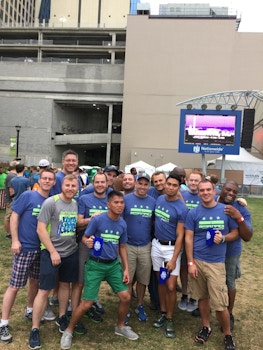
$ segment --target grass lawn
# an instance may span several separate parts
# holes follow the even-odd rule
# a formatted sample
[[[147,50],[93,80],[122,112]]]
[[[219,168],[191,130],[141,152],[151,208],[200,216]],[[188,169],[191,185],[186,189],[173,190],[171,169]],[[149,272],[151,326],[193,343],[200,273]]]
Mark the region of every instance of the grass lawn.
[[[188,350],[202,348],[209,350],[224,350],[223,337],[214,314],[211,315],[213,334],[205,346],[196,345],[193,340],[196,333],[200,327],[200,319],[192,317],[191,315],[176,308],[174,314],[177,335],[175,339],[166,339],[163,335],[163,330],[153,328],[152,323],[156,316],[156,312],[149,310],[149,295],[145,296],[145,305],[149,318],[147,322],[143,323],[138,321],[133,311],[130,324],[139,335],[139,339],[135,342],[125,339],[114,334],[114,326],[117,314],[118,300],[106,284],[101,284],[100,299],[106,310],[102,323],[96,324],[88,319],[82,319],[89,332],[83,336],[74,336],[72,349],[109,350],[134,349],[138,350],[167,349]],[[254,234],[251,242],[243,244],[242,265],[243,276],[237,283],[237,297],[234,311],[235,319],[235,329],[233,334],[238,350],[263,350],[262,338],[263,330],[263,297],[261,287],[263,280],[262,268],[263,264],[263,228],[261,222],[261,218],[263,211],[263,198],[247,198],[249,209],[252,215]],[[7,345],[0,344],[0,349],[28,349],[28,339],[31,326],[29,322],[23,319],[23,315],[26,304],[26,289],[22,289],[18,294],[10,319],[11,332],[13,336],[13,342]],[[0,210],[0,274],[1,278],[0,289],[0,302],[2,303],[3,295],[8,285],[12,256],[10,250],[11,241],[6,239],[3,224],[4,211]],[[43,350],[49,350],[60,349],[60,334],[54,321],[46,322],[41,327],[40,333]],[[134,298],[132,304],[132,310],[137,305]],[[57,308],[53,307],[54,312],[57,312]],[[181,294],[177,294],[178,300]]]

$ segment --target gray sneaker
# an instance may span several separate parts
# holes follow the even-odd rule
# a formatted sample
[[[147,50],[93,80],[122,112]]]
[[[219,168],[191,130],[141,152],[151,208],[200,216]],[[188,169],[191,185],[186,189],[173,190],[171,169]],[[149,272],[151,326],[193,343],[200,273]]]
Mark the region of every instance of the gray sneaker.
[[[183,311],[185,311],[187,308],[188,301],[187,296],[185,299],[183,296],[178,304],[178,308]]]
[[[187,312],[191,312],[195,310],[197,307],[197,301],[191,298],[190,298],[187,304],[186,309]]]
[[[4,326],[0,327],[0,341],[3,343],[7,344],[12,342],[12,336],[9,332],[9,328],[7,324],[6,326]]]
[[[49,302],[47,305],[43,316],[44,320],[51,321],[56,319],[56,317],[52,310],[50,304],[49,306]]]
[[[127,326],[125,326],[121,327],[121,328],[116,325],[115,328],[115,334],[126,337],[127,339],[132,340],[137,340],[139,337],[136,333],[132,331],[131,327]]]
[[[73,337],[72,333],[68,332],[69,331],[64,331],[64,333],[63,333],[61,338],[60,345],[62,350],[66,350],[71,348],[72,341],[72,337]]]

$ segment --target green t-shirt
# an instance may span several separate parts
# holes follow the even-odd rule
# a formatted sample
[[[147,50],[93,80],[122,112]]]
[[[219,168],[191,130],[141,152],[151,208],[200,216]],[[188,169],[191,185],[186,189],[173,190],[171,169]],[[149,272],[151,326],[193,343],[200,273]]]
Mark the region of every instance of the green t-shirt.
[[[6,173],[2,173],[1,175],[0,173],[0,189],[5,189],[5,180],[7,176],[7,174]]]

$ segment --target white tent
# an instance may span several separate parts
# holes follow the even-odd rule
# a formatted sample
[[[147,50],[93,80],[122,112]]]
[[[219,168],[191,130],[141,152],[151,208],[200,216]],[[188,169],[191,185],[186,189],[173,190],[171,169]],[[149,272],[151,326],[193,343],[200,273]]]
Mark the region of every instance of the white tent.
[[[162,165],[156,168],[156,171],[163,171],[167,176],[171,170],[172,171],[175,167],[176,167],[178,166],[170,162],[169,163]]]
[[[250,185],[250,184],[257,185],[263,185],[263,160],[260,159],[253,156],[249,153],[243,148],[240,148],[240,155],[225,155],[225,170],[243,170],[243,184]],[[222,156],[218,158],[207,162],[209,166],[213,164],[215,169],[222,169]]]
[[[133,167],[135,167],[138,173],[140,171],[144,171],[150,176],[151,176],[155,170],[155,167],[141,160],[132,164],[128,165],[125,166],[125,173],[130,173],[130,169]]]

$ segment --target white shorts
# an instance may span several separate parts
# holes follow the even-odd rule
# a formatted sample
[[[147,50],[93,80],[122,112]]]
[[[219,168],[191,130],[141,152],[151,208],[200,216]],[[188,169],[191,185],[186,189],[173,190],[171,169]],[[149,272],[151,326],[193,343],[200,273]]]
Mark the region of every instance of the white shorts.
[[[159,271],[161,266],[162,268],[164,264],[162,263],[170,261],[173,256],[174,250],[174,246],[172,245],[163,245],[161,244],[154,238],[152,242],[151,256],[152,260],[153,268],[154,271]],[[181,251],[178,256],[176,263],[176,267],[170,274],[172,275],[179,276],[180,272],[181,260],[182,251]]]

